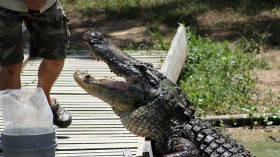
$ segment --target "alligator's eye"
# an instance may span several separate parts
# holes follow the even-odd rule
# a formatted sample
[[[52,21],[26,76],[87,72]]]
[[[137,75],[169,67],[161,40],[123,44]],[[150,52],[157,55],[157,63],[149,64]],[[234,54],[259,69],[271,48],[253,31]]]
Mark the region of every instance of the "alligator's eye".
[[[151,85],[155,85],[154,86],[159,84],[159,82],[153,78],[149,78],[149,82]]]
[[[145,65],[141,64],[138,66],[140,71],[147,71],[147,67]]]
[[[149,83],[149,84],[154,86],[159,84],[159,78],[150,71],[148,67],[144,64],[140,64],[138,65],[137,65],[139,70],[140,70],[145,77]],[[150,65],[148,64],[147,64],[148,66]]]

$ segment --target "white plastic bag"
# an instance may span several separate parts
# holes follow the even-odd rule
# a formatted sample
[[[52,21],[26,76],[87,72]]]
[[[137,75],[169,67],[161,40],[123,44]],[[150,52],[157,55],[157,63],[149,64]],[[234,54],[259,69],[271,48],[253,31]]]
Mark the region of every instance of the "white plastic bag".
[[[4,124],[4,129],[3,133],[7,135],[31,135],[48,133],[53,131],[53,115],[42,88],[24,88],[22,89],[11,89],[0,91],[0,105],[2,109],[3,120]]]

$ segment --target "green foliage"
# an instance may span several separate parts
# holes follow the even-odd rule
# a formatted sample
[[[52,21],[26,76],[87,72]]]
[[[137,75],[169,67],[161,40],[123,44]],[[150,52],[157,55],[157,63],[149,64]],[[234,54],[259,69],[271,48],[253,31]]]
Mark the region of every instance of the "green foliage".
[[[261,53],[261,52],[266,44],[267,45],[269,40],[268,40],[271,35],[268,30],[269,26],[267,28],[264,32],[260,32],[252,26],[247,28],[246,28],[243,34],[245,35],[241,37],[236,44],[238,46],[245,52],[254,53]],[[256,30],[255,31],[251,31],[253,32],[251,34],[246,31],[247,29],[252,30]],[[250,34],[250,36],[246,36],[246,34]]]
[[[155,43],[153,49],[167,51],[170,45],[169,44],[170,42],[169,41],[165,41],[164,38],[161,33],[159,27],[155,27],[157,28],[150,29],[150,32],[152,35],[157,41],[156,45]]]
[[[179,82],[180,86],[184,89],[187,94],[187,96],[191,103],[197,110],[197,115],[214,114],[218,115],[222,114],[239,113],[239,106],[244,104],[249,105],[255,104],[255,101],[251,99],[252,95],[255,91],[255,80],[253,79],[251,70],[255,67],[260,67],[264,68],[264,59],[257,59],[255,53],[245,53],[240,49],[233,50],[229,48],[229,43],[225,42],[214,42],[207,38],[196,37],[193,32],[188,32],[189,41],[188,45],[189,47],[189,51],[187,55],[185,67],[186,70],[181,78]]]
[[[252,121],[252,125],[258,125],[263,124],[268,125],[266,126],[272,125],[274,120],[280,119],[279,111],[278,109],[274,107],[268,106],[268,108],[266,107],[259,108],[255,105],[250,105],[252,106],[246,105],[241,105],[240,107],[241,113],[245,113],[249,115],[251,117],[253,117],[253,115],[257,115],[257,117],[256,121]],[[268,118],[270,117],[265,113],[272,113],[272,118]]]
[[[146,9],[144,8],[149,8],[154,6],[167,4],[170,2],[178,2],[178,0],[62,0],[62,2],[66,8],[68,12],[79,11],[84,12],[85,14],[89,16],[97,13],[104,12],[113,16],[120,16],[118,17],[124,16],[126,17],[137,16],[139,10],[145,10],[147,11],[151,9]],[[151,13],[153,12],[148,12]]]

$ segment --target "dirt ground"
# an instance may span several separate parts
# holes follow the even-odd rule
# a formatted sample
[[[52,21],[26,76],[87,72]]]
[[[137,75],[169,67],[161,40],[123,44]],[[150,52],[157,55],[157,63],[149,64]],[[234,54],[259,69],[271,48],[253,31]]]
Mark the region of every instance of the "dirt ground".
[[[265,93],[269,93],[270,91],[276,94],[273,96],[273,100],[277,102],[278,102],[278,106],[280,106],[279,102],[280,98],[280,51],[278,50],[270,50],[260,55],[263,55],[270,58],[269,67],[269,69],[262,70],[258,70],[254,71],[256,72],[258,82],[257,85],[258,88]]]
[[[88,18],[82,17],[82,15],[78,13],[71,13],[73,14],[68,14],[68,16],[71,20],[70,19],[69,25],[71,36],[71,40],[70,38],[71,43],[70,48],[75,49],[76,47],[80,47],[82,44],[82,37],[85,32],[90,30],[102,32],[106,37],[109,40],[116,45],[122,47],[126,45],[131,42],[132,43],[139,43],[146,42],[152,40],[151,36],[147,35],[147,29],[145,26],[145,24],[139,21],[122,19],[112,19],[108,20],[107,18],[102,15],[98,15],[93,18]]]
[[[82,46],[82,36],[86,31],[91,30],[98,31],[104,33],[107,39],[118,46],[123,47],[130,43],[150,43],[155,42],[151,34],[147,33],[147,27],[145,23],[138,20],[128,19],[109,19],[102,15],[98,15],[92,18],[88,18],[82,17],[82,15],[78,13],[72,13],[67,15],[70,19],[69,25],[71,36],[71,44],[70,49],[80,49]],[[274,93],[273,97],[273,101],[278,102],[278,107],[280,106],[279,101],[280,103],[280,51],[278,46],[278,49],[269,49],[262,53],[261,55],[267,56],[271,58],[269,64],[269,68],[265,70],[255,70],[257,77],[256,77],[258,81],[257,86],[262,92],[261,93],[267,94],[270,90]],[[201,32],[208,31],[209,37],[215,40],[219,40],[228,39],[232,37],[232,32],[218,28],[214,28],[210,29],[213,25],[216,16],[220,16],[221,18],[225,15],[219,14],[212,14],[202,15],[196,18],[199,24],[200,22]],[[168,34],[174,33],[174,29],[169,29],[163,25],[160,29],[165,32],[172,32]],[[171,39],[166,38],[167,41]]]

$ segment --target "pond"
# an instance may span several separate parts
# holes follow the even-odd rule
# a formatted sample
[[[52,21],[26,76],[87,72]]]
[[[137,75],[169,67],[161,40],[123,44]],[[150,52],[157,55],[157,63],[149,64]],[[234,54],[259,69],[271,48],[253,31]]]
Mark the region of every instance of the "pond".
[[[258,157],[280,157],[280,127],[271,127],[265,129],[261,128],[253,129],[235,128],[231,128],[227,129],[231,136],[232,137],[242,144],[245,148],[249,149],[252,154]]]

